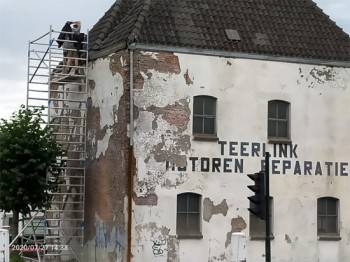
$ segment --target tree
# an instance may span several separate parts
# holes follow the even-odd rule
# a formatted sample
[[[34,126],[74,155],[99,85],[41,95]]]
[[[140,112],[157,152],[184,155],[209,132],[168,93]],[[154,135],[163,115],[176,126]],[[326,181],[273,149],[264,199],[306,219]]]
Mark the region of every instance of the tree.
[[[57,178],[60,171],[60,167],[56,160],[63,154],[60,146],[55,140],[51,129],[46,125],[44,128],[42,118],[42,109],[27,109],[22,105],[20,109],[17,113],[13,113],[10,120],[0,119],[0,210],[13,213],[13,219],[10,227],[13,237],[17,236],[18,232],[19,214],[27,215],[33,210],[42,210],[50,207],[50,192],[55,192],[57,189]],[[51,179],[46,179],[49,171]]]

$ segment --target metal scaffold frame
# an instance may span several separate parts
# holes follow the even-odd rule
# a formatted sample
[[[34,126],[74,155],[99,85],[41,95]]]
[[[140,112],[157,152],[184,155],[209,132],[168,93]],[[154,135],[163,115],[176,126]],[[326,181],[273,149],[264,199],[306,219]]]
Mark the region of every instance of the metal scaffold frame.
[[[87,81],[88,53],[88,35],[79,43],[69,36],[74,34],[70,32],[54,31],[51,26],[49,32],[37,39],[29,42],[28,55],[27,102],[27,108],[43,108],[42,114],[46,119],[43,124],[49,125],[52,129],[57,142],[61,145],[65,153],[63,157],[57,160],[63,169],[58,178],[58,191],[51,194],[51,208],[34,214],[22,228],[31,227],[32,236],[28,237],[23,236],[24,229],[19,235],[23,245],[40,247],[34,252],[22,252],[22,256],[33,261],[82,261],[84,230],[84,204],[85,182],[86,144]],[[72,44],[76,46],[83,46],[79,50],[72,48]],[[57,43],[58,38],[63,44],[61,49]],[[47,173],[47,179],[51,179],[53,174]],[[62,34],[69,37],[61,38]],[[38,223],[33,223],[34,219]]]

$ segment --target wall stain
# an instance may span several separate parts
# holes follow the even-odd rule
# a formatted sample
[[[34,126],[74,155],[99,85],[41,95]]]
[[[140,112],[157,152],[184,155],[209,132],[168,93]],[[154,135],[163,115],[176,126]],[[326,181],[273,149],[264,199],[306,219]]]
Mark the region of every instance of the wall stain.
[[[87,140],[87,146],[88,162],[86,170],[85,202],[89,204],[85,208],[85,219],[84,223],[85,243],[93,242],[96,248],[100,249],[111,259],[117,256],[119,260],[124,258],[124,247],[126,246],[127,238],[124,231],[126,222],[124,213],[128,176],[129,147],[128,128],[128,117],[129,95],[127,81],[127,76],[122,72],[114,72],[122,74],[124,91],[119,101],[115,101],[115,105],[113,111],[115,121],[109,126],[100,127],[101,116],[99,107],[93,106],[91,96],[88,100],[89,102],[87,116],[87,129],[89,130]],[[112,131],[105,154],[96,159],[97,146],[97,142],[104,138],[107,128]],[[110,70],[121,70],[117,67],[121,65],[116,56],[110,64]],[[94,87],[96,92],[95,81],[89,80],[89,94]],[[101,100],[106,99],[111,94],[101,94]],[[94,219],[98,216],[99,220]]]
[[[94,80],[89,79],[88,82],[88,84],[89,88],[93,90],[95,88],[95,84],[96,85]]]
[[[139,224],[134,227],[136,235],[135,240],[138,244],[145,241],[145,240],[156,241],[161,241],[166,238],[169,234],[170,229],[167,229],[169,228],[163,226],[159,227],[158,226],[155,222],[148,222],[150,223],[143,224]]]
[[[147,108],[146,107],[146,111],[151,112],[157,117],[161,116],[161,117],[171,125],[175,126],[178,128],[179,132],[182,132],[187,129],[190,118],[191,112],[189,108],[189,103],[186,99],[182,99],[178,101],[173,105],[168,105],[162,108],[154,106],[153,105]],[[154,125],[155,129],[158,126]]]
[[[185,78],[186,83],[188,86],[193,84],[193,81],[190,77],[188,71],[188,69],[187,69],[184,75],[184,80]]]
[[[138,196],[134,195],[133,199],[135,203],[135,205],[141,205],[156,206],[158,203],[158,196],[156,194],[152,193],[148,194],[144,195],[146,196]]]
[[[286,233],[285,235],[285,239],[288,244],[290,244],[292,242],[290,238]]]
[[[169,235],[167,241],[167,248],[168,250],[167,255],[167,262],[179,262],[179,241],[175,235]]]
[[[330,68],[328,69],[324,68],[321,70],[314,68],[310,71],[310,75],[320,84],[322,84],[326,82],[327,81],[332,81],[334,80],[335,72],[331,69]]]
[[[129,68],[127,65],[126,59],[130,60],[129,59],[129,56],[127,52],[125,51],[120,51],[122,52],[115,53],[110,56],[109,64],[109,68],[113,76],[117,73],[122,74],[123,72],[126,73],[128,72]]]
[[[208,262],[213,262],[224,261],[228,261],[228,260],[225,253],[221,253],[219,257],[215,256],[210,257],[208,260]]]
[[[236,232],[240,232],[245,229],[246,229],[247,225],[243,218],[239,216],[236,217],[238,218],[232,218],[231,223],[231,231],[227,233],[227,238],[225,244],[225,248],[226,248],[230,245],[231,241],[231,237],[232,233]]]
[[[138,180],[136,184],[136,188],[135,193],[137,196],[142,195],[140,196],[145,196],[149,195],[154,194],[156,187],[160,185],[160,186],[168,189],[173,188],[175,188],[180,185],[185,183],[189,178],[188,174],[185,172],[181,172],[176,176],[171,175],[173,174],[168,174],[164,172],[156,171],[148,171],[146,177],[141,180]]]
[[[152,79],[152,74],[150,71],[152,70],[163,73],[168,73],[177,75],[181,72],[179,60],[177,56],[172,53],[164,52],[160,53],[146,52],[134,52],[134,73],[135,71],[134,80],[134,89],[142,89],[145,79]]]
[[[220,204],[216,205],[213,204],[213,200],[212,202],[209,198],[205,198],[203,201],[203,219],[208,222],[209,222],[213,215],[220,214],[224,215],[225,216],[227,215],[228,207],[227,203],[225,198]]]

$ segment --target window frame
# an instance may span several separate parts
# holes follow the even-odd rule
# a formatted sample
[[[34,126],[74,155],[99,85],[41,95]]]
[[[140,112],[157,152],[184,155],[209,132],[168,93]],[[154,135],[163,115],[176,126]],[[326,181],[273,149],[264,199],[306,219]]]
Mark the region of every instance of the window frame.
[[[317,232],[318,240],[339,240],[341,239],[340,234],[340,227],[339,221],[340,217],[339,206],[339,199],[334,197],[321,197],[317,199]],[[333,227],[330,231],[330,228],[326,228],[326,232],[321,232],[321,229],[323,229],[322,225],[329,225],[328,222],[328,218],[332,218],[330,217],[334,218],[335,216],[335,230]],[[330,214],[328,207],[329,203],[329,202],[333,202],[335,204],[335,208],[332,209],[336,209],[335,210],[335,214]],[[320,214],[321,210],[320,205],[324,203],[320,203],[324,201],[325,201],[325,214]],[[326,220],[321,223],[320,222],[321,219]]]
[[[250,240],[265,240],[266,234],[265,235],[266,229],[266,224],[265,220],[262,219],[249,212],[250,216],[249,217],[249,232]],[[270,239],[274,239],[273,228],[273,206],[274,200],[273,202],[273,197],[270,196]],[[253,207],[251,201],[250,203],[250,207]],[[253,224],[258,224],[257,226],[253,226]]]
[[[199,194],[191,192],[185,192],[177,195],[176,221],[176,229],[177,237],[180,239],[199,239],[203,238],[201,228],[201,214],[202,210],[201,201],[202,196]],[[195,232],[191,232],[189,223],[189,215],[194,215],[192,214],[197,214],[197,219],[196,223],[198,224],[198,230]],[[190,197],[195,197],[198,203],[198,210],[194,211],[192,210],[188,210],[190,209],[189,202]],[[179,211],[179,198],[185,198],[186,200],[186,210],[184,211]],[[180,228],[180,216],[178,215],[182,215],[185,214],[186,216],[186,223],[185,228]]]
[[[276,99],[272,100],[268,100],[267,122],[267,133],[268,141],[272,143],[281,143],[279,142],[287,143],[291,143],[291,104],[287,101]],[[279,123],[286,123],[286,132],[287,132],[286,136],[280,136],[278,133],[280,132]],[[286,106],[286,118],[282,118],[279,116],[279,112],[278,108],[282,105]],[[274,121],[276,126],[276,135],[274,136],[270,134],[270,121]],[[272,106],[277,106],[276,110],[275,117],[270,117],[270,113],[269,113]]]
[[[192,125],[192,131],[194,140],[215,141],[219,140],[217,136],[217,98],[212,96],[204,95],[193,96],[193,108]],[[212,127],[214,132],[210,133],[205,133],[205,128],[204,124],[206,119],[214,119],[214,122]],[[201,113],[195,113],[195,104],[197,99],[203,99]],[[195,133],[195,119],[201,118],[201,131],[199,132],[198,133],[197,129]],[[205,113],[206,105],[206,100],[208,104],[212,104],[214,106],[208,111],[213,111],[213,114],[207,114]]]

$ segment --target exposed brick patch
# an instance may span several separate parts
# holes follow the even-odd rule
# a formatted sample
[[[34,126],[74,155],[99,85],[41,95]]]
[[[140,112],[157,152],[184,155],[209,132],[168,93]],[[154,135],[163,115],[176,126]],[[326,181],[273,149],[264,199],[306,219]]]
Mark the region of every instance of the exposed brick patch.
[[[123,51],[121,51],[110,56],[109,68],[113,76],[114,75],[117,73],[121,74],[121,75],[126,73],[129,69],[129,55],[127,51],[125,50]]]
[[[128,53],[123,51],[122,53],[112,55],[109,67],[113,75],[119,73],[123,79],[124,92],[119,101],[115,101],[115,106],[113,106],[113,112],[117,117],[118,121],[111,126],[100,128],[100,108],[92,106],[90,98],[87,116],[87,130],[90,135],[87,142],[87,152],[89,156],[95,156],[97,148],[97,141],[104,139],[107,128],[112,130],[108,145],[104,155],[102,155],[97,159],[90,157],[88,163],[86,173],[86,178],[85,221],[85,242],[93,240],[96,236],[95,219],[96,215],[105,223],[110,234],[113,228],[124,228],[127,221],[125,221],[125,199],[127,199],[127,195],[129,168],[129,150],[130,152],[128,133],[127,127],[129,122],[129,85],[128,66],[124,66],[120,57],[129,62]],[[96,87],[90,84],[88,88],[92,89]],[[120,243],[124,246],[127,245],[125,237],[125,243]],[[93,138],[96,143],[91,143]],[[111,94],[104,94],[106,97]],[[137,169],[133,166],[132,170]]]
[[[145,196],[134,196],[133,198],[136,205],[141,205],[156,206],[158,202],[158,196],[155,194],[148,194]]]
[[[182,132],[187,129],[188,124],[190,119],[190,116],[191,112],[189,108],[189,103],[184,99],[179,100],[179,101],[172,105],[166,105],[168,106],[162,108],[153,106],[148,107],[146,110],[153,113],[156,117],[157,116],[161,115],[163,119],[169,123],[170,124],[175,126],[180,130],[178,131]]]
[[[144,82],[144,77],[150,79],[153,75],[147,71],[152,69],[156,71],[161,73],[180,74],[181,71],[178,57],[172,53],[163,52],[159,53],[143,52],[145,53],[135,52],[134,61],[134,89],[142,89]],[[140,73],[142,72],[146,75],[144,76]]]
[[[175,164],[176,166],[183,167],[187,165],[186,155],[181,155],[182,152],[187,152],[190,148],[191,144],[190,143],[190,136],[188,135],[184,135],[180,137],[172,137],[175,135],[171,134],[173,135],[166,134],[161,136],[162,140],[163,141],[154,146],[150,153],[153,154],[155,161],[160,162],[164,162],[168,161],[171,163]],[[170,148],[166,148],[165,145],[165,140],[172,140],[173,144]]]

